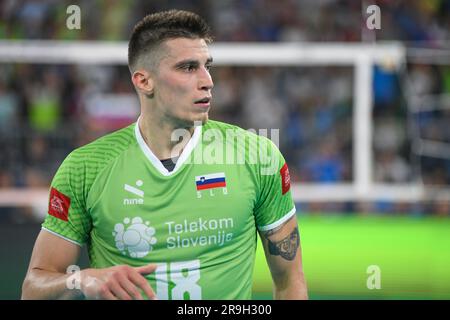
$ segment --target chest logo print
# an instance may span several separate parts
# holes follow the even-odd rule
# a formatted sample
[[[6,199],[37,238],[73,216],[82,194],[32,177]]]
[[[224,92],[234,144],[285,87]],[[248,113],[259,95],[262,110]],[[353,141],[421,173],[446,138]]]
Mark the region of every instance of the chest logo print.
[[[142,187],[143,183],[143,181],[141,180],[137,180],[136,183],[136,187],[132,186],[127,184],[124,184],[124,190],[138,197],[136,198],[124,198],[123,200],[123,204],[126,205],[132,205],[143,204],[144,202],[144,191],[138,188],[137,187]]]
[[[154,237],[155,233],[155,228],[151,227],[148,221],[144,222],[141,217],[136,217],[131,220],[129,218],[125,218],[122,223],[117,223],[114,227],[113,235],[115,240],[115,244],[118,250],[120,250],[123,255],[127,255],[133,258],[141,258],[146,256],[154,248],[152,247],[158,240]]]

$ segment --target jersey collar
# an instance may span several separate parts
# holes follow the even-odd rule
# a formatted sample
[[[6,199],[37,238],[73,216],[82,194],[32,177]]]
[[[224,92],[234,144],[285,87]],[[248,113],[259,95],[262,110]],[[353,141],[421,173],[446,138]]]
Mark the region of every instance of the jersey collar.
[[[192,152],[198,143],[200,139],[202,130],[202,126],[196,126],[193,134],[190,140],[186,145],[179,158],[174,169],[170,172],[167,170],[145,142],[140,131],[139,126],[139,122],[142,117],[139,117],[135,125],[135,136],[140,147],[143,152],[148,159],[152,164],[162,175],[166,176],[170,176],[176,173]]]

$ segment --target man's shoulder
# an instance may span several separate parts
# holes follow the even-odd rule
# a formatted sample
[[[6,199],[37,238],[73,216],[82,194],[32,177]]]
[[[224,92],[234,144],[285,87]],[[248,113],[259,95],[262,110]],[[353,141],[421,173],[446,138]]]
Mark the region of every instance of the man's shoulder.
[[[244,136],[256,138],[260,137],[257,134],[251,130],[246,130],[236,125],[215,120],[208,120],[206,124],[204,126],[204,131],[211,130],[217,130],[221,131],[224,135],[227,134],[231,135]]]
[[[224,139],[232,140],[237,137],[242,137],[251,141],[259,143],[270,143],[270,145],[277,146],[273,142],[267,135],[268,134],[267,130],[263,132],[259,132],[255,129],[249,129],[247,130],[233,124],[222,122],[214,120],[208,120],[204,127],[203,131],[206,132],[209,130],[219,130]]]
[[[105,135],[91,142],[72,151],[65,161],[76,162],[94,162],[103,163],[117,157],[134,143],[136,143],[134,136],[134,130],[135,124],[133,124],[121,129]]]
[[[89,193],[94,183],[102,172],[111,166],[133,143],[134,124],[127,127],[106,135],[97,139],[92,142],[74,150],[67,156],[59,168],[52,181],[52,187],[67,195],[72,194],[76,194],[78,199],[87,199]]]

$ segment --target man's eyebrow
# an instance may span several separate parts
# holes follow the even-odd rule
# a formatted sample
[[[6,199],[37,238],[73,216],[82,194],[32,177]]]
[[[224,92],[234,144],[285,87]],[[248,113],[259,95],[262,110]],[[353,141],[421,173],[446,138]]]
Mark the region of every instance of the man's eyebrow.
[[[199,61],[197,60],[191,59],[188,59],[180,61],[175,64],[175,67],[181,67],[187,65],[199,65]],[[206,64],[209,64],[213,62],[213,58],[211,57],[210,57],[206,60]]]

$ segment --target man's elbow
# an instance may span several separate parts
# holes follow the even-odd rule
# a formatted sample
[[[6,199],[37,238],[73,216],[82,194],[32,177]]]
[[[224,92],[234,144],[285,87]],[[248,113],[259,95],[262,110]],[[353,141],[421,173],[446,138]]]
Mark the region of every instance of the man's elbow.
[[[35,300],[40,298],[36,296],[36,287],[38,287],[37,282],[38,281],[40,280],[38,275],[39,269],[30,269],[27,273],[23,282],[22,285],[21,299],[24,300]]]
[[[296,273],[288,272],[284,272],[282,273],[278,273],[273,276],[274,283],[275,299],[301,299],[308,300],[307,286],[303,272],[294,272]]]
[[[31,294],[32,281],[30,276],[28,273],[24,280],[22,286],[21,296],[21,300],[28,300],[33,299],[32,295]]]

